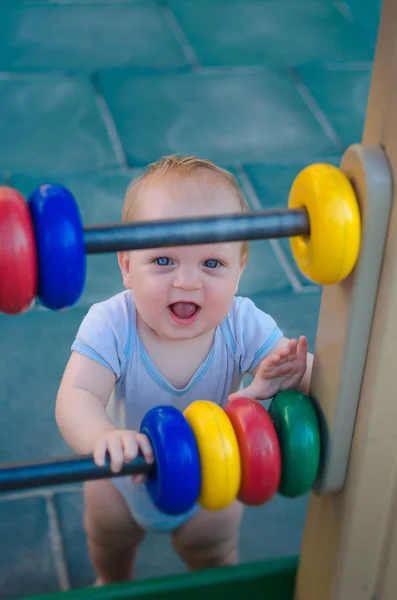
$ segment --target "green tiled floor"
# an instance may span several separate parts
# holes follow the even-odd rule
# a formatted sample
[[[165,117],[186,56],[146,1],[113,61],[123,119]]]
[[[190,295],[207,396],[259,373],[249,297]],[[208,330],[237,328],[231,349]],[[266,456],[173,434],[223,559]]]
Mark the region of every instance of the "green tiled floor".
[[[369,40],[375,42],[379,21],[381,0],[375,0],[368,2],[364,2],[361,0],[339,0],[336,4],[342,12],[348,19],[356,23],[360,26],[364,28],[364,30],[370,34]]]
[[[311,65],[301,67],[298,72],[308,90],[328,119],[337,134],[342,140],[345,147],[361,139],[367,104],[371,75],[371,69],[365,67],[361,70],[356,67],[342,69],[337,66],[315,66]],[[347,112],[346,105],[350,106],[351,110]]]
[[[372,60],[371,47],[355,23],[349,21],[340,13],[332,2],[309,0],[294,2],[287,0],[252,0],[227,2],[208,0],[171,0],[170,4],[202,64],[206,66],[221,65],[260,65],[289,67],[312,61],[327,61]],[[314,57],[312,48],[317,48]],[[290,35],[293,30],[296,34]]]
[[[54,177],[49,170],[39,175],[11,175],[11,185],[19,190],[27,198],[35,187],[44,183],[54,182],[67,187],[73,194],[78,203],[82,219],[85,224],[102,224],[120,221],[123,201],[126,189],[133,179],[143,172],[141,168],[127,172],[116,171],[108,172],[94,171],[90,173],[72,173],[60,174]]]
[[[25,498],[18,501],[2,499],[0,503],[0,554],[1,558],[0,575],[0,598],[22,597],[28,594],[47,593],[56,591],[59,585],[56,569],[55,558],[52,551],[48,523],[48,502],[43,498]]]
[[[70,453],[58,430],[55,420],[54,405],[63,370],[69,357],[71,344],[87,309],[76,309],[55,313],[42,310],[37,312],[33,311],[15,318],[0,315],[1,349],[3,359],[0,364],[1,409],[0,414],[1,439],[0,448],[2,462],[25,461],[48,458]]]
[[[0,21],[0,70],[68,70],[88,71],[115,66],[134,67],[138,69],[156,69],[160,70],[175,69],[188,66],[188,62],[181,48],[175,39],[165,20],[159,5],[155,2],[107,3],[83,3],[69,4],[43,3],[37,6],[23,6],[6,12]]]
[[[154,160],[161,155],[178,152],[183,154],[190,153],[232,165],[249,162],[292,159],[297,155],[317,154],[322,155],[332,153],[335,148],[286,73],[264,68],[259,74],[243,74],[222,72],[150,75],[137,76],[131,71],[116,70],[103,72],[99,80],[99,86],[113,115],[131,165],[141,165]]]
[[[38,183],[55,181],[68,187],[77,198],[85,225],[118,221],[126,187],[147,163],[169,153],[196,154],[233,169],[253,209],[286,206],[291,183],[302,167],[320,160],[337,164],[347,145],[361,141],[381,0],[99,0],[7,0],[1,4],[0,35],[0,178],[28,196]],[[1,462],[47,458],[71,454],[56,427],[54,412],[56,394],[77,328],[90,305],[123,289],[116,255],[89,256],[86,287],[77,307],[55,314],[37,306],[19,317],[0,316]],[[0,499],[0,597],[5,600],[56,589],[89,585],[93,577],[83,532],[81,486],[72,486],[44,495],[45,490]],[[250,297],[265,311],[271,314],[287,336],[306,335],[313,351],[322,290],[298,272],[286,239],[250,243],[250,261],[241,280],[239,293]],[[278,497],[268,505],[245,511],[240,544],[241,562],[298,553],[304,522],[307,498],[289,502]],[[166,536],[149,534],[137,556],[137,578],[155,577],[184,570]]]
[[[2,172],[55,173],[95,170],[119,166],[95,97],[95,92],[87,78],[58,75],[43,77],[31,75],[19,78],[14,78],[0,75],[0,113],[2,117],[0,125],[0,135],[2,142],[0,146],[0,163]]]

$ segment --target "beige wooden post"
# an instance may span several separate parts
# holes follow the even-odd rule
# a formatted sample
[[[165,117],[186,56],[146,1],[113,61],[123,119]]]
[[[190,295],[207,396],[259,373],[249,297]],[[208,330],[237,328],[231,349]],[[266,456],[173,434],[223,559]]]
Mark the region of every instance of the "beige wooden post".
[[[335,496],[311,495],[303,541],[295,595],[296,600],[397,600],[397,203],[397,189],[394,189],[389,228],[363,377],[346,481],[343,491]],[[383,148],[390,164],[393,180],[397,182],[397,0],[384,0],[362,144],[374,144]],[[332,367],[336,360],[327,361],[325,352],[314,365],[313,386],[317,394],[321,393],[317,386],[319,372]],[[332,322],[337,322],[338,311],[343,312],[344,306],[331,306],[329,317]]]

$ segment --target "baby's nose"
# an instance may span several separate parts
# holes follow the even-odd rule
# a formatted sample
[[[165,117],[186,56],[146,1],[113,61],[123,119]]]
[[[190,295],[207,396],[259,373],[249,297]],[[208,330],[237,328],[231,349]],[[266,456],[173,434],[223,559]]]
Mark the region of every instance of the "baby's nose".
[[[187,290],[198,289],[202,288],[201,275],[197,269],[191,267],[187,267],[182,269],[179,269],[175,276],[173,286],[178,288],[182,288]]]

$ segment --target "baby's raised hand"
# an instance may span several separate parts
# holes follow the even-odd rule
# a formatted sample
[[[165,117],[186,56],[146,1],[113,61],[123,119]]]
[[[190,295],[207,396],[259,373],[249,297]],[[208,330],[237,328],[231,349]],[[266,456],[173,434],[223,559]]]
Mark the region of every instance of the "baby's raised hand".
[[[307,365],[308,343],[306,337],[302,336],[298,340],[294,339],[289,340],[285,346],[282,346],[264,358],[258,367],[252,382],[248,387],[237,392],[229,396],[229,401],[242,397],[264,400],[271,398],[279,392],[286,389],[297,389],[301,383],[306,371]]]
[[[146,435],[137,432],[133,430],[111,430],[102,434],[96,439],[93,450],[93,458],[96,465],[100,466],[104,466],[105,462],[106,453],[110,454],[111,464],[111,470],[116,473],[120,471],[124,462],[131,462],[138,454],[140,449],[147,463],[152,463],[154,459],[153,451],[149,440]],[[136,475],[131,478],[136,483],[140,483],[146,478],[141,475]]]

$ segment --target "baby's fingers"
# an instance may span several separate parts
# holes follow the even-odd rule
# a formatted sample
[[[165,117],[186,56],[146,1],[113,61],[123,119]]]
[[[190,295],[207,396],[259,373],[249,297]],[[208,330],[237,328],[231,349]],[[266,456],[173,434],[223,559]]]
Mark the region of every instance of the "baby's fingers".
[[[293,338],[288,341],[287,348],[291,351],[295,351],[297,348],[299,343],[297,339]]]
[[[122,437],[123,446],[124,450],[124,461],[129,462],[135,459],[138,453],[138,447],[137,436],[134,431],[126,431]]]
[[[287,375],[291,375],[295,370],[291,364],[291,363],[287,361],[282,363],[280,363],[276,368],[275,366],[274,370],[272,374],[273,378],[278,378]]]
[[[278,354],[272,354],[265,358],[261,366],[261,372],[265,372],[266,373],[269,369],[273,369],[276,366],[282,361],[285,359],[277,353]]]
[[[154,461],[154,456],[152,448],[149,440],[147,436],[143,434],[139,433],[136,436],[137,442],[140,449],[147,463],[153,463]]]
[[[108,442],[108,447],[110,455],[111,461],[111,470],[116,473],[120,471],[122,467],[123,463],[124,454],[123,445],[122,441],[120,437],[112,437]]]
[[[272,368],[278,368],[279,366],[284,364],[292,359],[296,358],[295,354],[291,354],[287,351],[282,353],[278,353],[270,356],[267,360],[267,366]]]
[[[106,438],[101,438],[95,445],[93,449],[93,459],[96,465],[100,467],[104,466],[105,462],[105,458],[107,449],[107,442]]]
[[[298,345],[298,341],[294,339],[290,340],[289,340],[288,344],[285,346],[278,349],[277,350],[272,356],[278,356],[283,359],[286,359],[291,356],[295,356],[297,351]]]
[[[138,433],[136,436],[137,443],[140,450],[145,460],[145,462],[150,464],[154,462],[154,456],[152,448],[149,440],[146,435]],[[143,483],[147,479],[147,475],[136,475],[132,477],[133,482],[137,484]]]
[[[305,336],[301,336],[297,347],[297,355],[301,357],[302,356],[307,354],[308,350],[308,342],[306,337]]]
[[[128,431],[123,435],[124,455],[125,461],[129,462],[135,459],[138,453],[139,448],[138,444],[137,435],[135,431]],[[145,479],[145,475],[133,475],[132,478],[133,483],[142,483]]]

